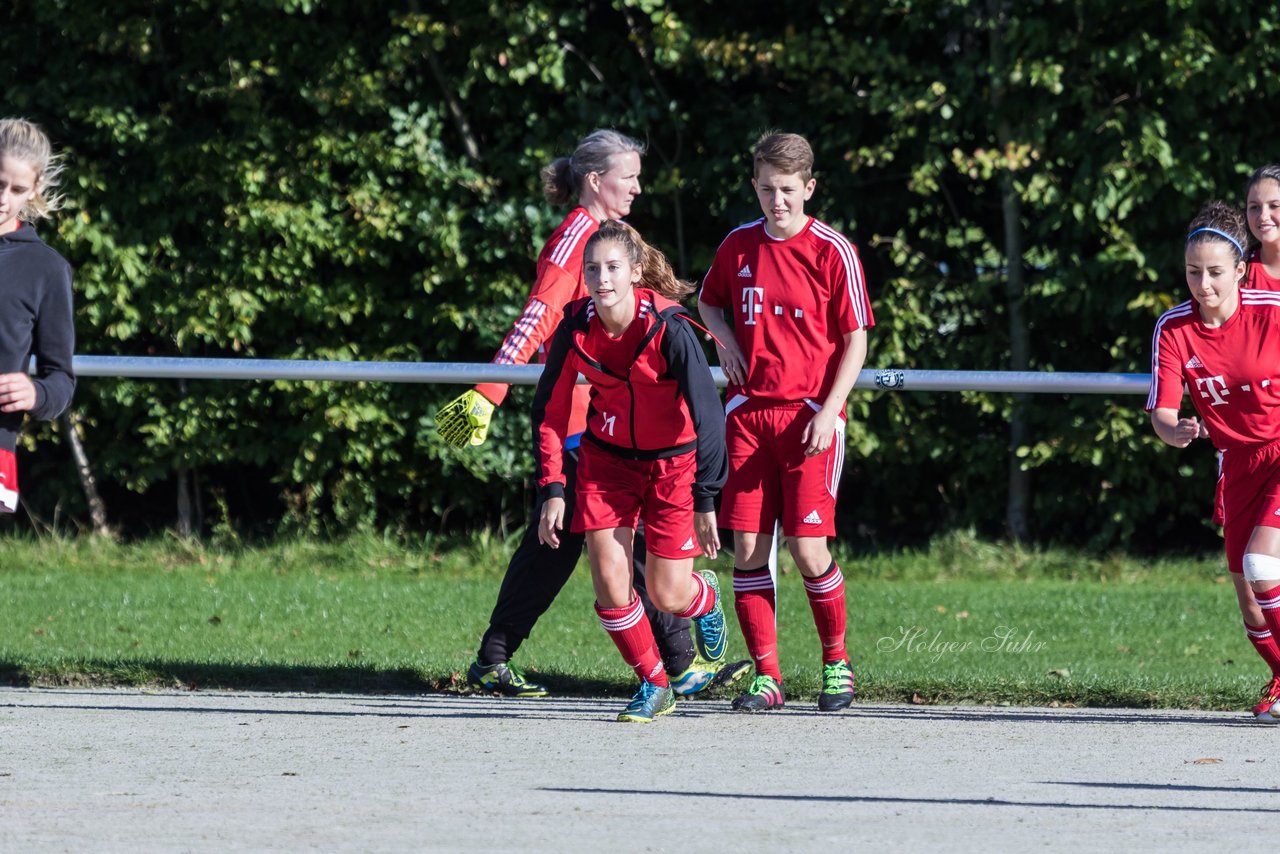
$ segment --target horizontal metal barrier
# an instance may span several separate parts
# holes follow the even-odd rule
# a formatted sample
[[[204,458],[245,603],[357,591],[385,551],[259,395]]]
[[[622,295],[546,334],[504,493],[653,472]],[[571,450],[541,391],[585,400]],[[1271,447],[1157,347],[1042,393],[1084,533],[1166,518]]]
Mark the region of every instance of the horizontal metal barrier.
[[[145,378],[201,380],[364,381],[373,382],[457,384],[488,382],[535,385],[542,370],[541,365],[499,365],[487,363],[435,363],[286,360],[260,359],[91,356],[74,356],[73,368],[79,377]],[[925,370],[884,368],[862,370],[855,388],[864,390],[929,391],[976,391],[1018,393],[1099,394],[1148,394],[1149,374]],[[718,386],[727,384],[723,373],[718,367],[711,370]]]

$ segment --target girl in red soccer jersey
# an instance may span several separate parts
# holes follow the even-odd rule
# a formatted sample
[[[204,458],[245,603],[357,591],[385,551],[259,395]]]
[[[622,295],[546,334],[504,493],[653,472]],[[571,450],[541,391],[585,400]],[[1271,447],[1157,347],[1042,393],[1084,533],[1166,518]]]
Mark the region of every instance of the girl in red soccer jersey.
[[[720,655],[727,641],[715,572],[692,572],[695,553],[715,557],[719,547],[714,500],[726,476],[723,412],[708,365],[685,308],[673,300],[693,290],[675,277],[665,258],[626,224],[606,221],[585,245],[584,280],[591,297],[570,303],[553,339],[532,409],[543,503],[538,529],[540,542],[559,549],[566,514],[563,446],[576,378],[580,372],[589,380],[590,401],[577,470],[576,503],[570,530],[585,534],[600,622],[642,682],[619,721],[648,722],[675,709],[675,699],[632,582],[632,545],[637,521],[643,519],[647,551],[646,572],[649,595],[659,609],[692,620]]]
[[[554,205],[565,205],[576,197],[577,204],[547,241],[537,260],[537,278],[525,306],[493,360],[495,364],[526,364],[537,357],[562,318],[566,303],[588,296],[582,281],[583,247],[602,221],[626,217],[640,189],[642,143],[611,129],[597,129],[580,141],[571,157],[559,157],[542,171],[544,195]],[[540,505],[508,567],[475,659],[466,673],[471,688],[519,697],[544,697],[547,687],[528,678],[509,661],[567,582],[582,552],[582,535],[566,534],[566,546],[555,551],[539,543],[537,532]],[[635,582],[677,694],[689,695],[747,672],[748,664],[709,658],[713,650],[701,635],[691,638],[689,621],[659,611],[650,604],[644,584],[643,537],[637,537]],[[449,404],[436,415],[437,430],[457,448],[483,444],[494,409],[505,401],[508,385],[482,382]],[[576,388],[569,411],[563,462],[571,496],[575,473],[579,438],[584,428],[587,409],[586,386]]]
[[[731,467],[721,507],[724,526],[735,530],[734,605],[758,674],[747,692],[734,700],[734,709],[752,712],[782,707],[784,699],[776,639],[774,582],[767,565],[777,518],[802,576],[822,647],[822,686],[818,709],[831,712],[848,707],[854,699],[854,676],[845,645],[846,612],[843,576],[828,548],[827,538],[835,535],[836,493],[843,461],[845,405],[866,357],[868,328],[874,323],[856,250],[845,237],[826,224],[805,214],[804,206],[815,190],[812,149],[801,135],[770,132],[755,145],[753,185],[765,217],[731,231],[718,249],[699,296],[699,312],[720,345],[717,351],[728,381],[726,440]]]
[[[1245,287],[1268,291],[1280,291],[1280,165],[1271,164],[1255,170],[1245,187],[1246,209],[1245,214],[1249,229],[1257,244],[1247,256]],[[1254,709],[1255,715],[1270,721],[1270,709],[1280,698],[1280,649],[1267,625],[1251,589],[1242,576],[1232,573],[1247,637],[1271,670],[1272,676]],[[1219,469],[1213,519],[1216,524],[1223,525],[1221,459],[1219,453]],[[1201,439],[1207,437],[1202,429]]]
[[[1249,254],[1246,287],[1274,291],[1280,291],[1280,164],[1270,164],[1255,170],[1246,187],[1246,217],[1249,229],[1259,245]]]
[[[1206,432],[1221,453],[1222,506],[1226,556],[1251,639],[1269,664],[1274,657],[1274,641],[1260,637],[1264,630],[1273,637],[1280,632],[1280,294],[1240,286],[1246,275],[1247,228],[1242,212],[1221,202],[1210,202],[1189,225],[1185,254],[1185,275],[1192,299],[1163,313],[1153,335],[1152,380],[1147,405],[1156,434],[1167,443],[1181,449]],[[1269,685],[1254,713],[1260,721],[1275,722],[1280,719]],[[1185,385],[1199,418],[1178,415]]]
[[[0,512],[13,513],[18,507],[19,489],[14,451],[25,415],[46,421],[57,417],[70,403],[75,383],[72,367],[74,339],[71,268],[65,260],[41,240],[30,223],[56,210],[58,198],[54,192],[61,166],[44,131],[24,119],[0,118]],[[27,372],[32,355],[36,356],[37,368],[34,380]]]

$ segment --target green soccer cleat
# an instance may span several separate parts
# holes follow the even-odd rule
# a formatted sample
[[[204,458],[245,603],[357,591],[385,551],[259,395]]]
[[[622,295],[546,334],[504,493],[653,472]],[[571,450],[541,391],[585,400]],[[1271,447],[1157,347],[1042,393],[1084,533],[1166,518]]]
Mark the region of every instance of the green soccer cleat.
[[[693,620],[694,640],[698,655],[712,665],[718,667],[725,658],[727,651],[727,631],[718,580],[715,572],[711,570],[701,570],[697,573],[702,576],[715,594],[715,604],[710,612]]]
[[[658,717],[671,713],[676,708],[675,692],[669,687],[660,686],[644,680],[631,701],[617,719],[621,722],[649,723]]]
[[[784,694],[781,684],[771,676],[763,675],[757,675],[753,680],[747,692],[737,697],[732,703],[732,708],[737,711],[756,712],[780,708],[784,706]]]
[[[469,666],[467,678],[472,690],[495,693],[511,697],[530,698],[545,697],[550,693],[546,686],[529,680],[514,666],[508,663],[501,663],[490,665],[483,665],[478,659]]]
[[[837,711],[850,707],[856,694],[854,673],[849,662],[845,660],[823,665],[823,685],[818,701],[819,711]]]

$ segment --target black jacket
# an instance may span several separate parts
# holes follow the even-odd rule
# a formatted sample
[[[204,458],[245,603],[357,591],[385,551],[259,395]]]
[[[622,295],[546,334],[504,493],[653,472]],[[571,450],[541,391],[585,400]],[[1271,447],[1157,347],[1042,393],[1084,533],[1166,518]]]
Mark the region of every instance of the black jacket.
[[[28,413],[39,420],[52,420],[62,413],[70,403],[75,385],[72,363],[74,344],[71,267],[60,255],[41,240],[31,225],[23,223],[17,230],[0,236],[0,373],[27,372],[33,354],[38,365],[33,380],[36,393],[35,407]],[[0,413],[0,448],[13,451],[25,413]]]
[[[697,471],[693,488],[694,510],[708,512],[727,477],[724,412],[707,363],[684,306],[639,286],[635,288],[636,320],[620,339],[611,338],[597,319],[591,298],[570,302],[551,342],[547,362],[535,393],[533,409],[533,436],[539,460],[542,496],[563,496],[564,483],[562,451],[573,386],[580,371],[590,384],[590,401],[584,440],[627,459],[650,460],[666,458],[696,450]]]

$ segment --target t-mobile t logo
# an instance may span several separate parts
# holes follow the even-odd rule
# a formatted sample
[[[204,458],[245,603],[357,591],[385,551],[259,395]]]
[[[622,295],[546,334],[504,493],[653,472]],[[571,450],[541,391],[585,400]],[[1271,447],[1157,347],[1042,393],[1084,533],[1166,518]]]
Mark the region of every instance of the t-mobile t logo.
[[[1194,378],[1202,398],[1210,398],[1212,407],[1227,404],[1226,396],[1230,394],[1230,390],[1226,386],[1223,376],[1219,375],[1210,377]]]
[[[743,311],[746,316],[745,325],[757,325],[756,317],[763,309],[763,287],[749,287],[742,290]]]

